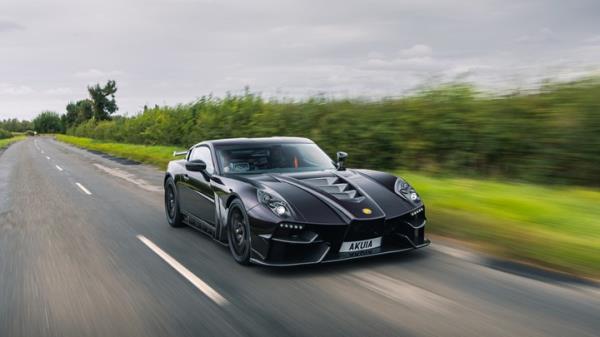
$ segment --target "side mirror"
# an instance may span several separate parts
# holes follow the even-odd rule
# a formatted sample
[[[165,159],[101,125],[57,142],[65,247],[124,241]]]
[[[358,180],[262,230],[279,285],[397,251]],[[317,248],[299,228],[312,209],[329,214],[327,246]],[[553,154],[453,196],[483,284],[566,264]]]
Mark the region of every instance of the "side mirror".
[[[345,170],[345,167],[344,163],[348,155],[346,152],[340,152],[337,152],[337,169],[341,171]]]
[[[205,171],[207,166],[205,162],[202,160],[196,159],[198,160],[187,161],[185,165],[186,169],[189,171],[196,172],[203,172]]]

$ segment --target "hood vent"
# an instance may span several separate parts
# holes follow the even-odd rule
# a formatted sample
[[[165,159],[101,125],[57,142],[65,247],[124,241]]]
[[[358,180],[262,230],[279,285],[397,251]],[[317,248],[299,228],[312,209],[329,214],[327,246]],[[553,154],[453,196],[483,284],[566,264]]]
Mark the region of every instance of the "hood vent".
[[[321,190],[335,197],[339,200],[358,202],[361,202],[364,198],[356,189],[346,182],[338,177],[321,177],[315,178],[302,179],[303,182],[311,186]]]

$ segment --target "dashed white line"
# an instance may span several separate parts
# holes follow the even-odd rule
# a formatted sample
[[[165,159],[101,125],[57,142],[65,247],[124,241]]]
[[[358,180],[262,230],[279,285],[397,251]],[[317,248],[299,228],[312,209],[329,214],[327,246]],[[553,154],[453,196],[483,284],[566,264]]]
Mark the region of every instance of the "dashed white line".
[[[62,169],[59,165],[55,165],[56,169],[60,171],[63,171],[63,167]]]
[[[88,195],[89,195],[93,194],[86,188],[81,184],[78,182],[76,182],[76,184],[82,191]]]
[[[50,157],[48,156],[45,157],[47,158],[45,159],[50,160]]]
[[[183,276],[197,288],[218,305],[225,305],[229,302],[211,287],[195,275],[189,270],[151,241],[142,235],[137,235],[137,238],[141,241],[174,269]]]

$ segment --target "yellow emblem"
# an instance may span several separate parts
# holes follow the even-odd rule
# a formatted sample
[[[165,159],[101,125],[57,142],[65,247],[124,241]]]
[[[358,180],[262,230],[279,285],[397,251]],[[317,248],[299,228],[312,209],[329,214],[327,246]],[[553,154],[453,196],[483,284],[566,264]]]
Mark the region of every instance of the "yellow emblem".
[[[370,215],[372,212],[373,211],[369,208],[363,208],[362,211],[364,214]]]

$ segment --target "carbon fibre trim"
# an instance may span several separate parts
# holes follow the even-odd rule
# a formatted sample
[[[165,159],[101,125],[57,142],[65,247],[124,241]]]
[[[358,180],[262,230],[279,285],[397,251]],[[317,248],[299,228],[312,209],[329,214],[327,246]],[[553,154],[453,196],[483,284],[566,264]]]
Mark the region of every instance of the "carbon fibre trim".
[[[316,264],[321,263],[330,250],[330,247],[327,247],[322,256],[316,261],[307,262],[291,263],[270,263],[262,261],[252,258],[250,258],[250,262],[260,265],[267,266],[288,267],[305,265]]]

